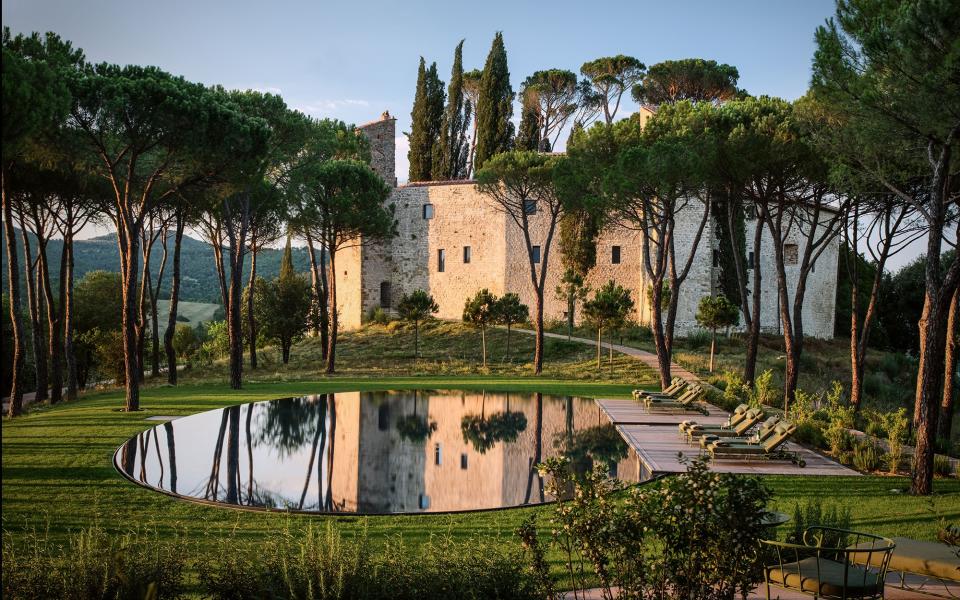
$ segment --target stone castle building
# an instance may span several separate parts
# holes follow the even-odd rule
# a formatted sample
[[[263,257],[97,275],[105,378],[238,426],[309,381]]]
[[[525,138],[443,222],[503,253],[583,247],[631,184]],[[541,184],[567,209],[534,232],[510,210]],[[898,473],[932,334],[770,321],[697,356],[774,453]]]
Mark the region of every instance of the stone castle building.
[[[359,126],[371,142],[372,166],[395,189],[389,201],[395,204],[399,235],[386,244],[354,246],[338,253],[337,270],[338,307],[344,328],[357,328],[377,306],[390,313],[403,295],[418,289],[427,290],[439,304],[438,318],[460,320],[466,299],[485,287],[498,296],[513,291],[532,309],[535,302],[521,230],[469,181],[421,182],[396,186],[395,159],[396,120],[385,112],[380,120]],[[701,298],[716,293],[717,269],[713,262],[717,243],[713,219],[709,220],[697,247],[692,244],[702,213],[694,209],[679,212],[675,232],[678,260],[685,261],[690,252],[696,252],[690,273],[681,287],[676,326],[677,335],[683,336],[697,328],[696,311]],[[614,225],[601,233],[597,247],[597,262],[586,283],[594,290],[612,279],[630,290],[636,305],[633,320],[648,324],[651,314],[642,262],[641,233]],[[826,339],[833,336],[839,243],[835,238],[820,256],[810,274],[803,311],[805,335]],[[759,261],[762,275],[761,328],[769,332],[779,332],[778,298],[771,238],[765,233],[759,252],[752,247],[752,235],[747,236],[748,263]],[[558,249],[550,251],[544,301],[544,320],[565,320],[567,303],[555,293],[563,272]],[[787,277],[792,291],[799,271],[797,255],[804,241],[798,231],[785,245]],[[546,238],[546,216],[531,215],[533,244]],[[536,245],[533,252],[543,254],[544,249]],[[748,219],[747,232],[754,227]]]

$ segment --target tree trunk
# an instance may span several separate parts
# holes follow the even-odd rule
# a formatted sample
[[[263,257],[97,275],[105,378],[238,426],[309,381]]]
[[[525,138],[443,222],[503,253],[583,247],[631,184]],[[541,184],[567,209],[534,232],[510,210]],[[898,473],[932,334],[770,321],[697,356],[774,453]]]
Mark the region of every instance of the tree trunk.
[[[544,309],[543,294],[543,289],[537,289],[535,295],[536,310],[535,325],[536,339],[535,343],[534,370],[534,375],[540,375],[542,371],[544,348],[544,318],[543,313]],[[546,268],[545,263],[542,268]]]
[[[602,327],[598,325],[597,346],[597,368],[599,373],[601,367],[601,357],[602,335]]]
[[[63,382],[63,375],[62,360],[63,348],[62,339],[63,289],[64,269],[65,265],[62,256],[59,277],[60,284],[59,297],[59,302],[55,302],[50,281],[49,264],[47,252],[47,238],[40,242],[38,240],[38,277],[41,281],[46,309],[48,336],[48,347],[50,371],[50,389],[49,396],[51,405],[58,403],[62,400]]]
[[[68,230],[67,234],[64,238],[64,258],[62,258],[66,265],[66,269],[63,287],[65,291],[63,299],[64,313],[63,312],[64,349],[66,364],[66,401],[75,401],[78,396],[78,373],[73,338],[73,318],[74,262],[72,230]]]
[[[572,333],[575,322],[575,316],[574,314],[576,302],[576,298],[575,294],[571,288],[567,295],[567,326],[568,340],[572,339]]]
[[[511,324],[508,320],[507,325],[506,352],[507,356],[507,360],[512,364],[511,348]]]
[[[48,374],[47,355],[40,317],[41,309],[40,305],[41,301],[38,288],[39,278],[36,272],[25,221],[21,214],[21,231],[24,253],[24,265],[28,305],[31,328],[35,376],[35,401],[47,400],[48,394]]]
[[[415,351],[414,355],[415,361],[418,357],[419,333],[419,324],[418,320],[414,320],[415,332]]]
[[[256,340],[257,332],[256,321],[254,313],[254,286],[256,278],[256,270],[257,248],[252,246],[251,251],[251,266],[248,284],[247,305],[247,312],[249,343],[250,365],[251,369],[257,369],[257,355]],[[287,364],[286,359],[283,364]]]
[[[668,388],[671,377],[671,361],[665,338],[662,317],[662,280],[658,281],[654,281],[652,291],[652,311],[651,328],[653,333],[656,351],[658,359],[658,367],[662,389]]]
[[[751,308],[751,315],[748,323],[747,340],[744,367],[744,380],[746,384],[752,387],[756,376],[756,368],[759,346],[759,340],[761,324],[760,320],[761,316],[762,276],[760,258],[760,252],[762,245],[763,221],[758,214],[754,235],[754,249],[753,276]]]
[[[711,343],[710,353],[709,368],[709,372],[713,374],[714,368],[715,347],[716,341],[716,328],[712,328]]]
[[[487,366],[486,340],[485,337],[485,324],[481,324],[482,351],[482,365],[485,369]]]
[[[6,169],[4,165],[0,174],[0,189],[2,193],[3,225],[7,256],[7,281],[9,289],[9,316],[12,330],[13,360],[11,375],[8,413],[10,417],[20,416],[22,410],[23,390],[22,381],[25,349],[25,343],[21,311],[20,287],[18,259],[11,207],[12,198],[8,195],[7,188]]]
[[[338,314],[336,302],[336,288],[335,253],[331,246],[329,253],[329,275],[327,288],[328,292],[327,305],[323,310],[329,310],[329,330],[326,363],[326,374],[333,374],[335,371],[335,362],[338,322]]]
[[[180,260],[185,221],[182,209],[179,209],[176,218],[173,260],[171,278],[171,286],[167,325],[164,335],[164,345],[167,362],[167,380],[170,385],[177,385],[177,356],[173,345],[173,341],[176,329],[181,275],[180,268]]]
[[[292,339],[281,339],[282,359],[283,365],[287,365],[289,362],[290,351],[292,343]]]
[[[945,349],[945,369],[943,393],[938,421],[938,437],[943,440],[949,440],[952,428],[954,399],[956,387],[958,356],[960,340],[960,317],[957,313],[960,308],[960,287],[954,293],[950,306],[947,324],[947,337]]]
[[[318,270],[318,276],[317,280],[319,284],[317,291],[318,302],[320,309],[319,315],[320,337],[322,352],[322,359],[326,359],[328,349],[330,325],[329,319],[328,306],[329,287],[326,269],[322,266],[323,258],[323,249],[321,249],[320,267]],[[314,256],[314,252],[312,248],[312,240],[308,237],[308,243],[311,249],[311,259],[313,268],[316,268]]]
[[[227,309],[230,351],[230,389],[240,389],[242,385],[242,379],[243,351],[241,307],[242,298],[241,281],[242,259],[242,251],[231,247],[231,277],[229,285],[229,304]],[[241,256],[234,256],[238,252]]]
[[[169,479],[169,491],[175,494],[177,493],[177,474],[176,451],[174,431],[172,422],[166,421],[164,427],[167,441],[168,455],[168,460],[170,472]],[[247,406],[252,406],[252,404]]]
[[[137,334],[136,330],[137,310],[137,284],[139,249],[139,232],[129,218],[125,218],[117,232],[121,252],[122,298],[123,303],[122,318],[122,335],[124,355],[125,395],[125,411],[138,411],[140,406],[139,381],[139,364],[137,356]]]

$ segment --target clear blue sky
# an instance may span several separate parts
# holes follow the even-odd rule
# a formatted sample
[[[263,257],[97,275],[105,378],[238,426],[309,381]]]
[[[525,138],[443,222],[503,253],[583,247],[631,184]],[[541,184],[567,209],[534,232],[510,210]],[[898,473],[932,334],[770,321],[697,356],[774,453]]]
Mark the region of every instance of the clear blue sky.
[[[495,32],[503,30],[514,89],[531,72],[545,68],[565,68],[577,71],[583,62],[600,56],[622,53],[635,56],[649,65],[665,59],[703,57],[738,66],[741,86],[750,92],[793,99],[803,94],[809,81],[814,29],[833,13],[833,0],[748,0],[665,2],[444,2],[286,1],[4,0],[1,20],[15,32],[55,31],[85,50],[89,60],[156,65],[192,80],[235,88],[255,88],[281,94],[289,105],[319,117],[334,117],[358,124],[377,118],[385,108],[398,117],[398,177],[406,180],[406,144],[400,131],[407,131],[419,56],[437,62],[443,79],[448,81],[453,50],[459,39],[465,39],[464,68],[481,68]],[[628,102],[624,115],[636,108]]]

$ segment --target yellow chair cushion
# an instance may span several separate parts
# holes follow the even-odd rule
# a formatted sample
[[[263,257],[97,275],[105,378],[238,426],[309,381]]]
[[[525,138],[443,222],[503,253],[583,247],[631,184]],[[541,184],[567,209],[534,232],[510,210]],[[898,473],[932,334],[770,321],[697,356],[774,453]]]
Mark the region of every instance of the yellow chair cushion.
[[[889,569],[954,581],[960,581],[960,560],[947,545],[935,542],[923,541],[897,537],[892,538],[896,545],[889,564]],[[851,553],[850,560],[859,564],[865,563],[868,558],[868,553]],[[882,558],[882,554],[873,553],[869,558],[871,563],[878,563]]]
[[[859,567],[821,558],[811,557],[796,562],[767,567],[767,577],[769,582],[774,585],[827,597],[841,597],[852,598],[876,596],[882,592],[883,582],[878,579],[877,575]],[[847,571],[847,581],[844,587],[844,571],[845,567]]]

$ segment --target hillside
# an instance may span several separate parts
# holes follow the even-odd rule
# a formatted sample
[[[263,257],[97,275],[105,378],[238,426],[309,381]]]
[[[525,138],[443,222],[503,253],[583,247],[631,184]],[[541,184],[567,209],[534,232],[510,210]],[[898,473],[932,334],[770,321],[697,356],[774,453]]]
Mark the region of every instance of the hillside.
[[[212,245],[185,235],[182,243],[181,258],[181,300],[196,302],[219,304],[221,300]],[[119,259],[116,237],[112,234],[75,242],[75,276],[78,281],[87,273],[94,270],[119,271]],[[268,279],[277,276],[282,253],[280,249],[265,249],[258,254],[258,275]],[[62,240],[51,240],[48,249],[48,257],[50,261],[54,287],[56,288],[62,248]],[[304,274],[309,273],[309,257],[306,249],[294,247],[293,252],[294,267]],[[161,297],[169,297],[173,243],[172,236],[168,244],[170,255],[161,288]],[[158,242],[155,246],[151,262],[151,271],[155,277],[161,261],[162,249]],[[23,250],[20,229],[16,229],[17,246],[22,268]],[[249,273],[249,257],[245,260],[244,284]],[[2,282],[6,289],[6,269],[3,269]],[[35,239],[32,250],[35,258]]]

